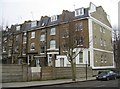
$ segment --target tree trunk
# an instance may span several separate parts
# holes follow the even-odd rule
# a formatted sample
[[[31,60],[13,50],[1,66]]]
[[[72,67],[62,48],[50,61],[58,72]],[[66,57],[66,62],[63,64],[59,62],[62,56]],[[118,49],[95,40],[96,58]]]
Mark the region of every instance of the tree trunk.
[[[72,60],[71,64],[72,74],[72,81],[76,81],[76,66],[74,62]]]

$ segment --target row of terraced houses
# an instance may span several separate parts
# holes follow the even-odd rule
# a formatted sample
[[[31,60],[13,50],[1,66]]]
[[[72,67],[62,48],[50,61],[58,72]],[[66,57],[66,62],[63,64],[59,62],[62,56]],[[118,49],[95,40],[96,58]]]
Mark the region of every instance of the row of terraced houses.
[[[77,68],[78,67],[85,66],[87,62],[87,64],[94,69],[99,69],[114,68],[114,58],[113,54],[112,35],[112,26],[111,26],[109,17],[102,7],[103,6],[98,6],[98,7],[92,3],[90,3],[89,7],[85,8],[84,7],[76,9],[73,11],[63,10],[62,14],[58,15],[54,15],[50,17],[46,16],[42,16],[40,20],[34,21],[25,21],[24,23],[20,24],[12,25],[9,29],[8,27],[3,31],[2,36],[2,62],[6,64],[27,64],[32,67],[38,66],[42,67],[47,66],[62,67],[66,67],[70,66],[70,64],[65,54],[63,53],[66,51],[68,43],[67,43],[66,39],[71,39],[72,43],[75,43],[75,54],[81,50],[82,48],[83,50],[76,56],[75,60]]]

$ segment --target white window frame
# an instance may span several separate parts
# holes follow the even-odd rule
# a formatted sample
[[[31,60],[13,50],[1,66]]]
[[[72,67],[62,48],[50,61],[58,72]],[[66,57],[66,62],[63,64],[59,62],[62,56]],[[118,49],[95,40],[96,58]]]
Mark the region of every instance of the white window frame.
[[[79,31],[83,30],[83,26],[82,22],[78,22],[80,23],[76,23],[75,26],[75,31]]]
[[[16,31],[19,31],[20,30],[20,26],[16,26]]]
[[[64,58],[60,58],[60,67],[64,67]]]
[[[102,26],[100,26],[100,27],[100,31],[102,34],[103,30]]]
[[[83,52],[80,52],[79,55],[79,63],[83,63]],[[81,60],[82,58],[82,62]],[[81,56],[82,56],[82,57],[81,58]]]
[[[7,41],[7,37],[6,38],[5,36],[3,40],[5,44]]]
[[[56,41],[55,40],[51,40],[50,43],[50,49],[55,49],[56,47]]]
[[[4,46],[3,47],[3,53],[7,51],[6,50]]]
[[[104,46],[106,46],[106,40],[104,40]]]
[[[101,63],[105,62],[103,60],[103,55],[101,55]]]
[[[100,45],[103,46],[102,38],[100,38]]]
[[[27,37],[24,36],[23,38],[23,42],[25,45],[27,41]]]
[[[80,16],[84,15],[84,8],[78,8],[80,9],[76,9],[75,12],[75,16]]]
[[[9,49],[8,54],[8,56],[11,56],[11,49]]]
[[[18,52],[19,51],[19,47],[18,44],[15,48],[15,52]]]
[[[25,32],[22,34],[25,36],[28,34]]]
[[[35,32],[31,32],[31,38],[35,38]]]
[[[103,33],[105,33],[105,28],[103,26]]]
[[[40,39],[40,41],[45,41],[45,34],[41,34]]]
[[[30,47],[30,51],[34,51],[35,49],[35,43],[31,43]],[[32,45],[34,45],[34,49],[32,49]]]
[[[50,33],[50,35],[55,35],[56,33],[56,28],[51,28]]]
[[[31,21],[31,27],[36,27],[37,25],[37,21],[33,21],[32,23]]]
[[[53,15],[52,17],[51,15],[51,22],[57,21],[58,17],[57,19],[57,15]]]
[[[22,50],[22,55],[26,55],[26,47],[27,46],[23,45]]]
[[[20,41],[19,40],[19,35],[16,35],[16,42]]]

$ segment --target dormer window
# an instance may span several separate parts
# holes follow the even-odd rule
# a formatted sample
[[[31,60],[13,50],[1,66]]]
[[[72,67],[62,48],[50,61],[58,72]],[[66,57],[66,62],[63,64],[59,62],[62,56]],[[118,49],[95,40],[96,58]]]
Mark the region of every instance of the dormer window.
[[[31,27],[33,27],[37,26],[37,21],[33,21],[32,23],[31,21]]]
[[[19,31],[20,30],[20,26],[16,26],[16,31]]]
[[[46,23],[42,23],[42,26],[46,25],[44,24]]]
[[[84,15],[84,8],[78,8],[80,9],[76,9],[75,12],[75,16],[79,16]]]
[[[58,20],[57,19],[57,15],[53,15],[55,16],[51,16],[51,22]]]

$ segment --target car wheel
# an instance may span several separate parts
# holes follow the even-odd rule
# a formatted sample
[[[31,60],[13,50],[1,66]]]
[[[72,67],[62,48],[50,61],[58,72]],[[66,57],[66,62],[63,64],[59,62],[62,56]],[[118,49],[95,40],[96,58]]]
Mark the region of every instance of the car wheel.
[[[108,82],[109,78],[109,77],[107,77],[106,79]]]

